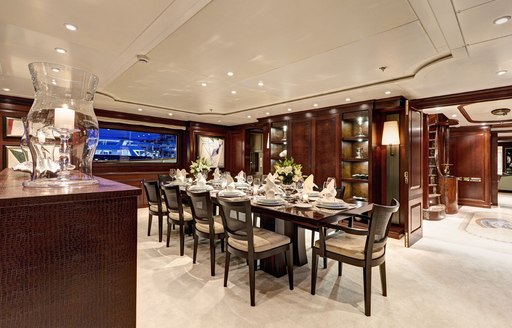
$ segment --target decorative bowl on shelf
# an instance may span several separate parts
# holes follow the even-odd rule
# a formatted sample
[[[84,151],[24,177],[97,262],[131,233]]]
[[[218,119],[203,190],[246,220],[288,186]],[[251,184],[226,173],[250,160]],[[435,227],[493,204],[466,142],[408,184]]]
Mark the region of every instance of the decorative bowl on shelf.
[[[352,174],[352,178],[357,179],[363,179],[367,180],[368,178],[368,174]]]

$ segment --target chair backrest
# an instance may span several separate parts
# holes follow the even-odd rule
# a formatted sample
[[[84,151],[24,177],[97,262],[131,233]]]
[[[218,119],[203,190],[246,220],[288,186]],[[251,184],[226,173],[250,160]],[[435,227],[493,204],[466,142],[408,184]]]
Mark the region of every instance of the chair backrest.
[[[187,194],[190,199],[190,205],[192,214],[194,221],[204,224],[210,224],[210,231],[213,231],[213,207],[209,191],[201,192],[195,192],[187,191]]]
[[[229,238],[233,238],[239,240],[248,242],[248,252],[254,252],[252,215],[250,200],[231,200],[224,198],[218,198],[218,202],[220,206],[220,212],[225,232]]]
[[[146,194],[147,200],[150,205],[157,205],[161,206],[161,196],[158,182],[156,181],[145,181],[144,183],[144,187]]]
[[[172,178],[167,174],[158,174],[158,183],[159,181],[160,185],[165,184],[172,181]]]
[[[345,186],[343,185],[337,188],[336,189],[337,195],[336,193],[336,198],[339,199],[343,199],[343,198],[345,191]]]
[[[391,221],[392,214],[398,211],[400,204],[396,199],[393,199],[391,205],[389,206],[374,204],[368,230],[368,238],[367,238],[365,251],[367,260],[372,258],[372,252],[385,247],[387,240],[387,236],[389,229]]]
[[[183,210],[181,194],[179,185],[175,185],[173,186],[164,186],[162,187],[165,203],[167,208],[169,212],[172,211],[179,213],[181,221],[183,214]]]

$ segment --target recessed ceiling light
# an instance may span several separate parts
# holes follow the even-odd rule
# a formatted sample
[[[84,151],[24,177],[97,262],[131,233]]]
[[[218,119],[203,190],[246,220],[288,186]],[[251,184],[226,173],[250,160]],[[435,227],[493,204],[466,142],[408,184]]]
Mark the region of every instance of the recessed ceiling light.
[[[231,92],[232,94],[236,94],[238,92],[236,90],[232,90]]]
[[[77,26],[69,23],[65,23],[67,24],[64,24],[65,28],[70,31],[75,31],[77,30]]]
[[[219,120],[217,122],[219,123],[223,121]]]
[[[438,111],[442,108],[439,107],[436,107],[435,110]]]
[[[52,71],[58,73],[56,72],[60,72],[60,69],[58,68],[54,68],[56,67],[52,68]]]
[[[251,118],[251,115],[248,115],[247,118]]]
[[[391,94],[391,91],[386,91],[385,94],[387,95]]]
[[[499,76],[500,76],[505,74],[509,72],[506,70],[500,70],[495,73]]]
[[[3,91],[8,92],[12,90],[9,88],[2,88]]]
[[[265,84],[261,81],[259,81],[258,83],[258,87],[259,85],[260,87],[264,85]]]
[[[52,79],[51,83],[54,85],[58,84],[57,83],[55,79]]]
[[[292,108],[289,108],[286,110],[291,111],[292,111]]]
[[[457,114],[452,114],[451,117],[457,117]]]
[[[316,103],[313,104],[314,107],[318,107],[318,104]]]
[[[55,51],[61,54],[63,54],[67,53],[67,50],[66,50],[62,48],[55,48]]]
[[[345,101],[349,102],[350,100],[351,102],[351,98],[346,98]]]
[[[201,84],[204,88],[205,86],[206,88],[207,84],[206,82],[202,82]]]
[[[228,74],[226,75],[230,76],[234,76],[234,73],[230,71],[226,73]]]
[[[144,110],[141,108],[136,109],[140,112]]]
[[[506,23],[511,19],[511,16],[503,16],[498,18],[493,21],[494,24],[499,25]]]
[[[173,113],[168,113],[169,116],[173,116]]]
[[[264,113],[267,115],[270,115],[270,113],[268,112]]]

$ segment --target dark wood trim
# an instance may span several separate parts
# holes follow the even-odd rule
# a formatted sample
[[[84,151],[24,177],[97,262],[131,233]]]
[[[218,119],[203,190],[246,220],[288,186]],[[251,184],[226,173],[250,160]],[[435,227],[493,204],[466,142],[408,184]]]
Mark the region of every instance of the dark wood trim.
[[[410,105],[415,108],[420,110],[430,108],[444,106],[448,106],[495,100],[510,99],[512,95],[512,85],[502,87],[486,89],[477,90],[453,94],[422,98],[410,100]]]
[[[500,127],[502,126],[501,122],[512,122],[512,119],[503,119],[499,121],[485,121],[475,120],[471,118],[471,117],[465,108],[464,105],[460,105],[456,107],[459,111],[465,118],[468,122],[473,123],[483,123],[488,124],[492,126]]]
[[[100,122],[102,117],[116,119],[133,121],[134,126],[139,122],[165,124],[177,126],[185,126],[187,122],[172,119],[156,117],[151,116],[134,114],[114,111],[107,110],[95,108],[94,110]]]

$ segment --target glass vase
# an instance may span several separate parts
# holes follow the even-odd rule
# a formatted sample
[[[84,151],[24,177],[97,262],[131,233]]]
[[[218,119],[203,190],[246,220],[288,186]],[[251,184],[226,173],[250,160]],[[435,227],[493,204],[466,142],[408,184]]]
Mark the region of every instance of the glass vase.
[[[98,82],[97,76],[84,71],[63,65],[39,62],[28,64],[35,92],[34,102],[28,114],[25,127],[28,145],[32,156],[32,170],[31,179],[23,184],[27,187],[76,187],[97,184],[92,175],[92,164],[95,151],[98,141],[99,131],[98,122],[93,107],[93,100]]]

